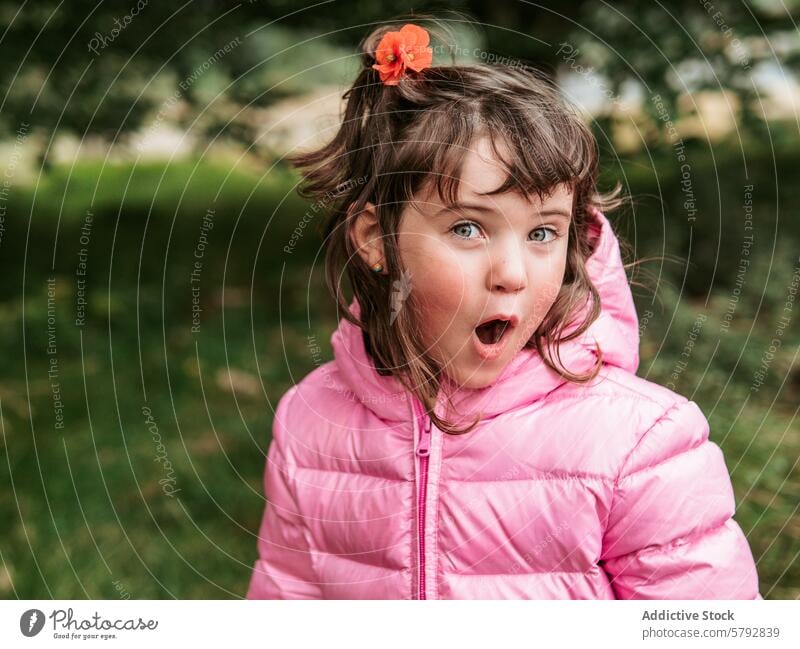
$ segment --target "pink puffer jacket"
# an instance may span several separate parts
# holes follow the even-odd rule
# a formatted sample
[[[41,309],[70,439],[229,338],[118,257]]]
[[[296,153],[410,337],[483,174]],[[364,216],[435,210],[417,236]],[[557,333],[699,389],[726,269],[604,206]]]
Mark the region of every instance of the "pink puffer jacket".
[[[721,449],[709,440],[708,422],[695,402],[637,376],[639,335],[638,322],[615,235],[606,217],[596,212],[599,245],[587,265],[602,298],[602,313],[583,338],[561,346],[563,366],[580,373],[594,365],[594,339],[600,343],[606,364],[594,382],[583,386],[569,383],[547,368],[535,351],[522,350],[490,388],[460,391],[454,400],[464,415],[483,410],[485,419],[470,433],[453,437],[433,427],[416,399],[410,399],[393,377],[380,376],[369,361],[360,330],[343,319],[332,338],[335,360],[319,367],[284,395],[277,408],[265,475],[267,505],[258,537],[258,553],[247,598],[322,598],[761,599],[754,560],[744,534],[732,517],[736,503]]]

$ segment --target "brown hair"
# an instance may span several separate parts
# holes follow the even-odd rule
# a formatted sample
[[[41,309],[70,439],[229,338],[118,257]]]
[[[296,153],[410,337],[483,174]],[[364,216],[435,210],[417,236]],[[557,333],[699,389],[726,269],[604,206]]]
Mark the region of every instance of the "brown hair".
[[[395,86],[384,85],[373,66],[376,46],[387,31],[400,29],[394,24],[376,28],[361,43],[363,66],[351,88],[343,94],[346,104],[342,124],[332,141],[318,149],[289,156],[289,163],[302,170],[305,182],[298,193],[312,199],[325,198],[330,213],[324,231],[326,251],[326,282],[344,318],[362,329],[367,352],[381,375],[393,375],[420,400],[438,428],[450,433],[468,433],[480,420],[480,415],[465,429],[441,418],[433,411],[440,389],[452,385],[439,364],[424,351],[413,291],[400,313],[391,313],[392,293],[400,284],[403,270],[396,240],[400,214],[418,191],[431,181],[444,202],[455,202],[465,149],[480,135],[488,135],[497,158],[506,166],[508,180],[486,196],[513,190],[544,199],[558,186],[566,182],[574,193],[564,282],[554,304],[525,347],[536,349],[547,365],[567,380],[580,383],[592,380],[602,366],[602,351],[598,349],[598,361],[588,374],[577,375],[556,364],[550,348],[559,362],[558,344],[580,336],[600,314],[600,296],[586,273],[585,262],[593,251],[589,236],[590,206],[608,213],[623,202],[619,183],[608,195],[597,192],[598,150],[594,135],[572,108],[563,102],[555,85],[541,72],[522,65],[434,65],[404,78]],[[368,201],[374,204],[383,237],[387,275],[373,273],[355,249],[350,236],[352,223]],[[361,322],[352,316],[340,282],[345,271],[361,309]],[[588,300],[590,304],[584,319],[570,334],[562,334]],[[497,142],[503,142],[508,153],[504,161]]]

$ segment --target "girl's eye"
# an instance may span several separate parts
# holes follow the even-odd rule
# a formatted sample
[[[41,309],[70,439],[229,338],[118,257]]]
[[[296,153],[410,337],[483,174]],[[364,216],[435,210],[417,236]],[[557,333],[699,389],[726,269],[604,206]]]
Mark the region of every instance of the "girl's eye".
[[[473,222],[462,222],[453,226],[450,231],[455,237],[462,239],[471,239],[478,238],[480,234],[479,226]],[[532,231],[532,233],[543,233],[545,237],[531,237],[531,240],[540,243],[548,243],[557,237],[557,233],[555,229],[547,227],[540,227]],[[550,238],[546,238],[548,233],[551,235]]]
[[[478,227],[475,223],[469,222],[462,222],[453,226],[450,231],[455,237],[466,239],[471,239],[476,237],[470,236],[471,232],[479,233]]]
[[[557,234],[555,230],[551,228],[544,227],[540,227],[532,231],[532,233],[542,232],[552,234],[552,238],[546,240],[541,238],[533,238],[531,239],[537,242],[542,242],[546,243],[551,241],[555,238]]]

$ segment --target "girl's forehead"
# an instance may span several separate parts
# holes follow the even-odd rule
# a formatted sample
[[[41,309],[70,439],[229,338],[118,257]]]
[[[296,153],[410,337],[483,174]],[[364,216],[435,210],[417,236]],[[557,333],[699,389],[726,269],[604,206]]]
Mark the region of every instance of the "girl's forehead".
[[[483,138],[465,151],[460,182],[460,190],[470,194],[488,193],[502,185],[507,175],[507,165],[494,153],[488,138]]]
[[[475,135],[468,144],[446,146],[444,151],[429,154],[409,162],[413,165],[430,163],[434,165],[418,175],[421,181],[416,187],[406,185],[399,200],[412,204],[414,210],[429,216],[432,209],[454,208],[467,203],[475,203],[500,211],[507,209],[538,209],[545,204],[549,207],[555,203],[571,212],[576,177],[569,173],[568,165],[560,165],[547,159],[534,158],[500,134],[483,132]]]
[[[544,209],[554,214],[562,214],[568,218],[571,216],[574,191],[570,184],[562,183],[554,186],[541,196],[535,194],[527,195],[520,189],[513,189],[502,193],[490,195],[482,195],[461,181],[455,201],[451,201],[438,195],[434,182],[429,186],[424,195],[417,196],[412,202],[416,211],[428,216],[445,216],[451,211],[483,213],[500,212],[519,209],[539,211]],[[488,188],[495,189],[500,183]]]
[[[461,157],[456,166],[448,166],[448,170],[441,174],[434,174],[429,185],[437,199],[441,199],[446,203],[460,202],[462,200],[489,200],[503,196],[514,198],[520,196],[532,202],[541,202],[553,196],[572,193],[572,181],[560,179],[558,174],[553,173],[551,187],[542,187],[542,177],[536,184],[541,193],[526,191],[522,188],[530,183],[530,174],[520,166],[521,161],[516,158],[513,150],[502,136],[491,137],[487,134],[480,134],[468,146],[452,152]],[[505,185],[508,190],[500,194],[491,194]],[[542,161],[546,167],[548,162]]]

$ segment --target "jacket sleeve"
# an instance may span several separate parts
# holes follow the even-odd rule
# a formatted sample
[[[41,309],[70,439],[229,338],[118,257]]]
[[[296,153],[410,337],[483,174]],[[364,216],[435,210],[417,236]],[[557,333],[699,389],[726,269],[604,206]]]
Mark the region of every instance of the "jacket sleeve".
[[[264,478],[266,504],[258,536],[258,558],[255,563],[246,597],[250,599],[319,599],[320,595],[307,539],[307,530],[298,507],[293,479],[295,469],[287,451],[288,435],[285,426],[286,410],[296,387],[290,389],[279,402],[272,427],[273,433],[267,457]]]
[[[683,401],[668,408],[640,439],[624,461],[617,478],[603,541],[600,563],[608,575],[617,599],[763,599],[758,591],[758,578],[751,550],[741,528],[732,518],[735,508],[733,489],[721,449],[709,439],[709,423],[694,401]]]

